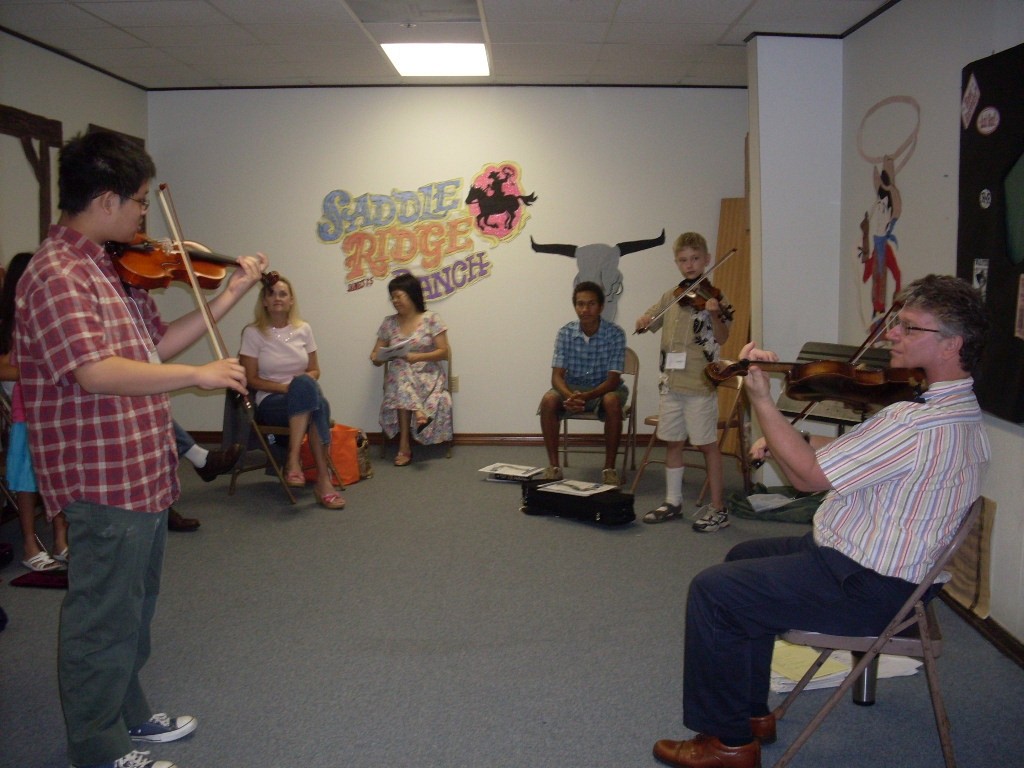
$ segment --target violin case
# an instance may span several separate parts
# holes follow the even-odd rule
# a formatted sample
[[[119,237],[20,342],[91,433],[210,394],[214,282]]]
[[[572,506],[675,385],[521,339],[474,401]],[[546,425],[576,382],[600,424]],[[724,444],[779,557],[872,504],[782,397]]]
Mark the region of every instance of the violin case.
[[[553,516],[606,526],[619,526],[631,523],[636,519],[634,508],[634,496],[619,490],[610,490],[587,496],[578,496],[548,491],[538,487],[550,481],[544,480],[527,480],[521,482],[522,496],[520,511],[525,514],[537,516]]]

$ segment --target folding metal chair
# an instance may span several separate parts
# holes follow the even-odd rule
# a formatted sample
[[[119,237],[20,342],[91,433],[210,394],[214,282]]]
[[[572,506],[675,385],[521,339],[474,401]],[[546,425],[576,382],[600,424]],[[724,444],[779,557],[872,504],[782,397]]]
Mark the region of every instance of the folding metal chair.
[[[623,407],[623,427],[620,445],[623,460],[620,480],[624,481],[627,469],[636,470],[635,454],[636,450],[636,428],[635,417],[639,370],[639,359],[635,351],[628,347],[625,351],[625,361],[623,375],[632,377],[632,381],[628,383],[630,391],[629,399]],[[560,452],[562,456],[562,462],[565,467],[569,466],[568,454],[572,452],[581,453],[605,453],[603,448],[598,449],[577,447],[570,450],[569,422],[574,420],[595,421],[602,421],[596,412],[588,411],[579,413],[565,413],[562,418],[562,431]]]
[[[856,685],[855,700],[863,704],[872,704],[876,676],[878,655],[882,653],[920,658],[923,662],[941,746],[947,768],[956,768],[949,720],[942,700],[935,661],[942,651],[941,634],[934,610],[928,599],[931,588],[951,558],[968,537],[980,517],[985,501],[980,496],[967,511],[955,535],[940,554],[924,579],[887,626],[877,637],[851,637],[792,630],[783,634],[781,638],[795,644],[809,646],[821,650],[820,655],[774,713],[777,720],[781,720],[793,702],[834,650],[847,650],[852,652],[857,660],[849,674],[775,764],[775,768],[782,768],[787,765],[845,694]]]

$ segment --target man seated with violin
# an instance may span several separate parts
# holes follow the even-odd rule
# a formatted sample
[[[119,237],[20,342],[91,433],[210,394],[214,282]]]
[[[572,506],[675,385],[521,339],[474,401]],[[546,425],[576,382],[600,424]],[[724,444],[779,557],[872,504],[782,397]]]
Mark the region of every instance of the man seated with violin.
[[[886,331],[894,368],[921,368],[929,386],[917,399],[890,404],[851,431],[832,440],[802,436],[778,410],[759,361],[777,362],[777,355],[748,343],[741,355],[750,360],[746,392],[764,435],[750,450],[755,459],[770,454],[797,491],[828,491],[806,536],[753,540],[734,546],[723,563],[704,570],[691,583],[686,610],[683,722],[699,736],[686,741],[660,740],[653,753],[664,764],[686,767],[754,768],[760,765],[760,744],[776,740],[775,717],[767,707],[772,653],[776,636],[789,629],[846,635],[875,635],[883,629],[933,565],[933,555],[951,540],[970,505],[979,495],[990,458],[989,444],[973,389],[972,373],[981,358],[988,323],[980,294],[967,283],[954,277],[932,275],[913,282],[898,298],[903,304]]]
[[[556,338],[552,361],[551,388],[543,397],[539,409],[543,437],[549,462],[542,478],[549,480],[562,480],[562,472],[559,462],[558,439],[561,420],[566,413],[596,411],[604,422],[605,458],[602,480],[604,484],[618,486],[620,482],[615,466],[621,436],[624,404],[628,394],[626,385],[620,379],[625,363],[625,334],[621,327],[601,317],[606,298],[602,286],[590,281],[582,281],[574,287],[572,299],[578,319],[560,328]]]
[[[61,150],[59,157],[59,222],[52,226],[17,287],[16,302],[17,333],[13,361],[19,368],[29,428],[30,446],[40,493],[50,518],[63,510],[70,526],[73,554],[69,561],[68,590],[61,608],[58,650],[59,687],[70,762],[76,766],[175,768],[170,761],[154,761],[132,747],[132,741],[163,742],[182,738],[196,729],[196,718],[152,713],[139,678],[148,657],[167,534],[167,511],[179,494],[169,392],[193,386],[208,390],[229,388],[246,395],[245,370],[236,359],[224,358],[202,365],[166,363],[205,333],[204,320],[196,310],[167,324],[147,291],[126,286],[104,243],[129,241],[141,227],[155,166],[144,149],[119,134],[100,131],[75,136]],[[217,320],[261,278],[267,256],[241,256],[224,290],[209,302],[210,313]]]

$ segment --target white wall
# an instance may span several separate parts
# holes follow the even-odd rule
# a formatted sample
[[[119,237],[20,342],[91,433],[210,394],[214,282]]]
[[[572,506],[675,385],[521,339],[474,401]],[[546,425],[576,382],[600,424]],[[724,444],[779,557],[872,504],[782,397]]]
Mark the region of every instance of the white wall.
[[[144,92],[0,32],[0,103],[37,115],[62,122],[64,140],[84,130],[92,123],[144,138],[147,132],[147,106]],[[19,141],[14,137],[0,135],[0,262],[6,264],[17,251],[35,250],[39,243],[37,192],[37,183]],[[57,205],[56,180],[56,151],[52,156],[53,206]]]
[[[759,255],[762,310],[761,333],[752,335],[766,348],[776,351],[783,360],[794,360],[805,341],[833,341],[837,331],[837,310],[834,295],[838,277],[838,265],[833,257],[837,246],[841,184],[841,118],[842,48],[839,40],[772,37],[759,37],[751,43],[752,70],[751,93],[756,102],[757,131],[751,135],[751,163],[756,167],[757,181],[751,192],[758,215],[752,217],[752,240]]]
[[[294,281],[302,311],[318,336],[324,386],[337,420],[376,432],[382,374],[367,361],[377,327],[390,308],[384,279],[363,290],[346,292],[341,247],[318,242],[314,233],[324,196],[335,189],[386,194],[449,178],[463,178],[465,196],[474,175],[487,163],[511,160],[522,166],[522,188],[537,195],[523,233],[490,251],[492,276],[432,306],[447,321],[461,391],[455,396],[457,433],[540,433],[535,409],[550,380],[551,351],[556,328],[574,318],[570,300],[576,262],[562,256],[534,253],[529,242],[591,244],[651,238],[666,230],[665,246],[625,256],[619,264],[626,280],[617,319],[630,330],[636,317],[679,279],[670,251],[673,237],[690,228],[705,233],[714,248],[721,198],[743,196],[746,93],[742,90],[543,88],[421,88],[174,92],[149,94],[149,147],[157,163],[159,180],[169,182],[185,236],[226,254],[265,250],[278,270]],[[209,430],[220,425],[220,399],[189,394],[176,397],[175,410],[188,428]],[[628,340],[641,356],[640,414],[656,411],[656,337],[638,336]],[[241,327],[251,319],[255,296],[222,324],[229,346],[236,349]],[[163,297],[169,308],[187,302],[183,290],[172,286]],[[197,361],[209,353],[199,348],[189,356]]]

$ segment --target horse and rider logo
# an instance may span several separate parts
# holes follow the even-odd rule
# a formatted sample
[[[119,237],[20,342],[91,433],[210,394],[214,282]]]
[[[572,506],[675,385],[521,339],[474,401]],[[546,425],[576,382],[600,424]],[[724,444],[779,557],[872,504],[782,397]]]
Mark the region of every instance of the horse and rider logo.
[[[464,203],[473,217],[475,229],[483,236],[498,241],[509,241],[519,233],[528,215],[525,207],[533,204],[537,198],[537,194],[523,194],[520,187],[521,169],[513,162],[485,166],[475,178]]]

